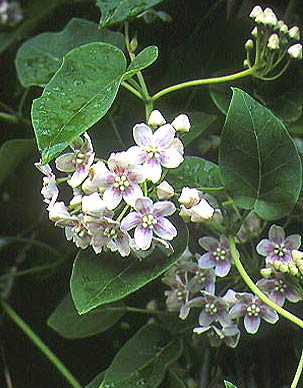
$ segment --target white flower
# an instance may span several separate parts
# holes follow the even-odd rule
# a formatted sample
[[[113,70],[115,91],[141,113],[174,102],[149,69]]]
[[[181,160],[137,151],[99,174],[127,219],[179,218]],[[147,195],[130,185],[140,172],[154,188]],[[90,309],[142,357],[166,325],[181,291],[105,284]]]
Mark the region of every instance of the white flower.
[[[201,192],[200,192],[196,189],[195,188],[183,187],[181,193],[181,194],[178,200],[179,202],[180,203],[184,205],[188,208],[198,204],[200,200],[201,196]]]
[[[191,208],[191,221],[194,222],[200,222],[202,221],[211,219],[213,216],[215,211],[213,207],[204,199],[200,199],[202,200],[196,205],[192,207]]]
[[[156,183],[160,180],[162,172],[161,165],[166,168],[177,168],[183,161],[183,147],[181,141],[175,137],[175,129],[169,124],[161,125],[154,133],[145,123],[135,125],[133,132],[134,139],[137,145],[129,148],[127,152],[129,159],[133,165],[143,164],[143,170],[146,178],[150,180],[154,183]]]
[[[299,27],[295,26],[291,28],[288,32],[289,37],[292,39],[296,40],[300,40],[300,32]]]
[[[167,181],[163,181],[160,185],[158,185],[156,189],[158,198],[161,199],[170,199],[174,194],[174,189]]]
[[[54,205],[58,197],[59,193],[59,191],[56,185],[56,178],[54,174],[52,172],[51,168],[48,164],[44,165],[42,165],[40,161],[39,163],[34,164],[36,168],[40,170],[45,176],[44,178],[43,176],[43,186],[41,190],[41,193],[44,198],[44,202],[48,204],[48,210]]]
[[[191,214],[192,216],[191,209],[188,209],[183,205],[181,205],[180,208],[179,216],[186,222],[190,222]]]
[[[55,160],[56,166],[59,171],[73,173],[71,177],[68,181],[69,185],[74,188],[80,185],[88,175],[90,166],[91,166],[94,160],[94,156],[92,144],[89,136],[86,132],[83,136],[84,140],[80,137],[71,144],[70,146],[74,152],[61,155]]]
[[[150,127],[155,128],[157,128],[162,125],[166,124],[166,120],[165,119],[159,110],[153,110],[151,113],[147,123]]]
[[[268,26],[276,26],[278,22],[277,16],[275,14],[271,8],[267,7],[264,11],[263,15],[264,15],[263,23]]]
[[[279,38],[277,34],[275,33],[271,35],[268,40],[267,47],[272,50],[275,50],[280,48],[279,43]]]
[[[108,211],[104,202],[100,197],[98,193],[91,193],[93,194],[83,196],[82,199],[82,210],[85,214],[98,217],[99,216],[103,215],[106,211]]]
[[[257,27],[254,27],[252,31],[251,30],[251,34],[253,37],[257,37],[258,32]]]
[[[177,132],[189,132],[191,126],[190,123],[188,116],[184,114],[180,114],[175,118],[171,124]]]
[[[285,25],[285,22],[281,20],[279,22],[278,20],[277,26],[280,32],[284,34],[288,32],[288,27],[286,23]]]
[[[49,210],[49,219],[54,222],[57,227],[57,225],[62,226],[69,225],[71,220],[73,220],[73,218],[69,213],[64,203],[65,202],[56,202]]]
[[[287,51],[291,58],[298,59],[302,59],[302,45],[300,44],[297,44],[290,46]]]

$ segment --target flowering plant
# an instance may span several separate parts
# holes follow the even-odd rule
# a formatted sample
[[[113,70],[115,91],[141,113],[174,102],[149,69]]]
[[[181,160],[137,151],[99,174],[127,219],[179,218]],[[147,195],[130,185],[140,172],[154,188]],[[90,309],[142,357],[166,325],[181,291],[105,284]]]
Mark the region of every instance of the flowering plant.
[[[3,311],[34,343],[65,379],[64,383],[51,372],[52,386],[131,388],[140,386],[167,388],[228,387],[242,387],[288,386],[296,361],[298,332],[291,327],[303,328],[301,306],[303,294],[303,255],[301,251],[302,191],[302,50],[298,12],[292,1],[283,15],[261,4],[242,14],[245,7],[225,8],[220,1],[200,3],[206,18],[196,21],[190,38],[180,38],[180,47],[173,47],[169,39],[184,22],[176,7],[169,16],[169,1],[153,0],[111,1],[97,0],[96,4],[102,16],[97,24],[93,12],[85,2],[74,2],[75,11],[65,11],[60,1],[46,5],[45,16],[58,8],[61,12],[90,15],[86,19],[74,18],[59,32],[44,32],[19,44],[15,59],[18,86],[13,101],[20,99],[16,109],[0,100],[0,120],[14,130],[20,127],[28,135],[33,128],[39,156],[31,139],[8,139],[0,149],[0,161],[6,173],[0,174],[0,184],[14,178],[23,192],[27,185],[20,173],[29,159],[30,176],[35,175],[35,183],[30,185],[34,198],[30,212],[33,223],[11,237],[1,237],[1,249],[14,259],[13,264],[5,257],[0,278],[0,304]],[[93,355],[87,365],[80,366],[76,378],[54,353],[51,333],[48,348],[10,304],[17,304],[19,291],[35,305],[37,298],[56,294],[56,299],[64,297],[48,318],[48,326],[64,339],[58,339],[58,350],[72,340],[95,336],[97,347],[88,349],[89,341],[83,341],[82,355]],[[38,24],[43,17],[35,10],[42,5],[35,2],[23,11],[19,2],[0,1],[0,50],[13,49],[13,43],[29,34],[29,26]],[[288,333],[294,343],[288,346],[289,363],[276,374],[266,380],[271,364],[261,359],[281,356],[284,332]],[[10,356],[4,359],[4,382],[8,388],[20,380],[11,371]],[[220,26],[224,35],[233,33],[233,38],[219,47],[218,34],[210,25]],[[298,387],[303,365],[303,352],[290,386]],[[35,273],[42,282],[35,284],[18,282],[19,277]],[[3,193],[5,208],[11,203],[9,183]],[[45,386],[45,373],[27,386]],[[219,68],[234,68],[225,75],[216,75]],[[195,19],[194,0],[189,0],[190,15]],[[95,363],[101,352],[105,357],[101,367]],[[254,365],[250,364],[251,354],[259,354]],[[38,302],[49,313],[49,305]],[[1,34],[8,40],[1,46]],[[241,370],[243,358],[247,371]],[[107,343],[107,352],[99,351]],[[238,30],[232,27],[233,16]],[[168,80],[177,82],[166,87]],[[228,362],[222,361],[228,351]],[[164,57],[169,46],[169,59]]]

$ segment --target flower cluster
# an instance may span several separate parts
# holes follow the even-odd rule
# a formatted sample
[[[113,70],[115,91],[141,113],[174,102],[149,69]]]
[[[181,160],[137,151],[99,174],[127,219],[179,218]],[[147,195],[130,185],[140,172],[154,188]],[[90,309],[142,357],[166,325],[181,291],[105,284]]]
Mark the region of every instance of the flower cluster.
[[[170,286],[171,290],[165,290],[167,307],[169,311],[179,311],[179,318],[186,319],[192,308],[200,308],[198,320],[199,324],[193,331],[197,334],[207,333],[213,346],[217,346],[224,342],[227,346],[235,347],[239,340],[240,334],[239,323],[242,318],[244,327],[248,334],[254,334],[258,331],[262,319],[271,324],[277,323],[279,317],[276,311],[269,307],[256,296],[248,292],[239,292],[229,288],[225,293],[226,288],[220,289],[217,279],[224,278],[230,271],[233,262],[228,240],[225,235],[221,235],[218,239],[209,236],[201,237],[198,241],[200,246],[207,252],[193,255],[187,250],[175,265],[164,275],[163,282]],[[266,267],[261,270],[262,277],[256,284],[258,288],[278,305],[282,307],[286,300],[295,303],[302,299],[299,289],[299,279],[302,279],[303,269],[303,252],[297,251],[301,244],[301,237],[297,235],[286,236],[282,227],[273,224],[269,231],[269,239],[263,239],[257,245],[256,250],[260,255],[265,256]]]
[[[254,70],[254,76],[262,78],[267,77],[271,78],[273,69],[278,73],[274,75],[275,78],[281,75],[288,67],[289,61],[285,62],[285,58],[294,59],[302,59],[302,45],[298,42],[300,39],[300,32],[297,26],[289,28],[284,21],[278,19],[272,9],[268,7],[263,10],[261,6],[257,5],[253,9],[250,14],[256,25],[251,32],[252,39],[247,40],[245,46],[248,58],[244,61],[244,65]],[[255,48],[255,57],[252,61],[252,53]]]
[[[0,25],[14,26],[18,24],[23,18],[23,14],[20,6],[18,2],[14,1],[10,2],[6,0],[1,0],[0,3]]]
[[[57,179],[50,166],[36,163],[36,167],[44,174],[43,185],[41,192],[47,205],[50,219],[58,226],[64,228],[67,239],[73,241],[77,247],[84,249],[91,246],[98,255],[105,248],[114,251],[118,251],[121,256],[128,256],[132,250],[136,251],[147,251],[157,242],[172,250],[169,242],[177,236],[177,229],[167,217],[173,215],[176,211],[175,202],[168,200],[178,196],[173,187],[167,181],[163,180],[163,169],[170,169],[178,167],[183,161],[183,145],[178,133],[189,132],[190,126],[188,117],[183,114],[176,117],[171,124],[167,123],[161,113],[155,109],[150,116],[148,124],[142,123],[135,125],[133,129],[133,135],[136,145],[132,146],[126,150],[110,154],[108,161],[97,160],[90,137],[87,133],[77,139],[70,145],[71,151],[56,158],[55,163],[56,169],[64,175]],[[68,184],[72,192],[72,196],[68,204],[58,199],[60,195],[59,190],[59,182]],[[211,218],[213,209],[208,205],[210,214],[205,218]],[[198,221],[196,217],[193,221]]]

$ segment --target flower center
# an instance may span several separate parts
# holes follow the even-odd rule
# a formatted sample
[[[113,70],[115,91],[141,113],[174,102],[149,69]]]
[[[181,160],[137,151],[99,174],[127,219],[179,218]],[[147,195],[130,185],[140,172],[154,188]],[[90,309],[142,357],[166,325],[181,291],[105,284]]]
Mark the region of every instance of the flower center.
[[[219,246],[213,253],[213,255],[216,261],[224,261],[226,258],[226,252],[225,250],[220,248]]]
[[[206,277],[204,271],[200,270],[198,271],[196,271],[196,275],[198,282],[202,284],[203,283],[206,281]]]
[[[205,305],[205,309],[206,313],[208,313],[210,315],[215,315],[213,314],[217,313],[217,308],[214,303],[208,303]]]
[[[126,174],[120,174],[116,176],[115,175],[115,180],[114,187],[119,189],[120,191],[124,191],[128,186],[129,188],[129,182]]]
[[[147,146],[146,149],[147,154],[150,159],[154,158],[158,158],[159,156],[159,151],[157,147],[158,146],[151,145],[151,144]]]
[[[104,235],[110,238],[112,238],[116,237],[117,233],[116,229],[114,227],[110,226],[108,226],[104,231]]]
[[[281,280],[277,280],[275,283],[274,291],[278,292],[283,293],[286,291],[287,287],[287,285]]]
[[[284,243],[280,243],[282,244],[275,244],[274,249],[274,254],[280,257],[284,257],[285,256],[287,252],[287,248],[286,248]]]
[[[80,238],[84,238],[85,237],[87,233],[86,230],[83,225],[77,225],[72,229],[75,234]]]
[[[176,296],[178,301],[182,301],[184,300],[185,292],[181,290],[177,290],[179,291],[176,291]]]
[[[258,317],[260,315],[261,311],[260,307],[254,302],[251,303],[247,306],[246,311],[248,316]]]
[[[86,156],[87,155],[80,150],[76,150],[75,153],[74,161],[75,165],[80,165],[85,164]]]
[[[155,224],[157,224],[157,219],[153,216],[155,215],[149,214],[145,214],[142,218],[142,224],[143,228],[148,228],[152,229]]]

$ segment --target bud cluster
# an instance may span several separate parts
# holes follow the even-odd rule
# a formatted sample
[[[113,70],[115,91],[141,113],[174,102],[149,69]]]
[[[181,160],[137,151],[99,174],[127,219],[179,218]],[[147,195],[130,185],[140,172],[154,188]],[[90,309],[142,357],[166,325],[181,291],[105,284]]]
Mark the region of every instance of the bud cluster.
[[[300,39],[300,32],[297,26],[289,28],[284,21],[278,19],[272,9],[268,7],[263,10],[261,6],[257,5],[253,9],[250,14],[256,25],[253,29],[251,33],[253,39],[246,40],[245,48],[248,56],[244,62],[245,66],[253,69],[255,76],[262,79],[270,79],[279,77],[285,71],[289,64],[289,59],[302,59],[302,45],[298,42]],[[255,52],[254,61],[252,58],[253,49]],[[284,60],[288,55],[288,61]]]
[[[0,0],[0,25],[13,26],[17,25],[23,19],[23,15],[22,10],[19,3],[15,1]]]

